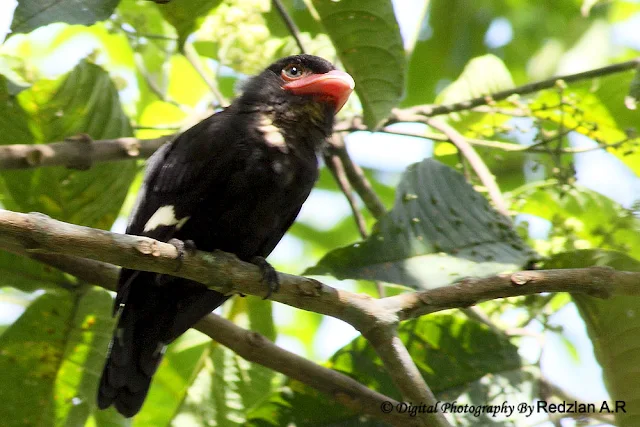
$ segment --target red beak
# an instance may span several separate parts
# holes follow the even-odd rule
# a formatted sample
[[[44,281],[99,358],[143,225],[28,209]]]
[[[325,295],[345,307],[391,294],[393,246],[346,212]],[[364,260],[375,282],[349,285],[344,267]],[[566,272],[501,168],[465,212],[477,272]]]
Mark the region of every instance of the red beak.
[[[354,80],[348,73],[337,70],[333,70],[323,74],[311,74],[295,80],[286,83],[281,87],[297,95],[311,95],[322,101],[333,103],[335,114],[343,107],[355,86]]]

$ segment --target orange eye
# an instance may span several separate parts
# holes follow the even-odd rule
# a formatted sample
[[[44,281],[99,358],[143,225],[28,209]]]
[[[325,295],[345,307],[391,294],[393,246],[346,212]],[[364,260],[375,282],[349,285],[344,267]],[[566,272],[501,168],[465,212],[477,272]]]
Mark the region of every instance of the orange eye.
[[[295,80],[301,78],[305,74],[305,70],[302,66],[291,64],[289,64],[282,70],[281,75],[284,80],[289,81]]]

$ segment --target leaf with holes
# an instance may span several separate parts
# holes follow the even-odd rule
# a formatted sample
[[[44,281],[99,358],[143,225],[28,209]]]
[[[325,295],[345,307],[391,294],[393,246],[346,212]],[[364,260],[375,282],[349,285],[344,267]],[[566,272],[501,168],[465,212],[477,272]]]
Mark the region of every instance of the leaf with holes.
[[[316,266],[307,269],[306,274],[331,274],[339,278],[378,280],[412,286],[418,288],[432,288],[445,285],[464,277],[481,277],[521,268],[536,257],[533,251],[527,247],[513,229],[510,222],[491,208],[487,201],[466,182],[461,174],[431,159],[427,159],[422,162],[409,166],[397,188],[395,204],[392,210],[377,223],[371,235],[364,241],[329,252]]]
[[[327,32],[330,37],[345,68],[353,77],[356,83],[356,90],[364,111],[364,120],[367,126],[372,128],[387,117],[392,108],[396,106],[403,94],[406,70],[405,57],[402,40],[391,2],[387,0],[345,0],[337,2],[329,0],[314,0],[313,3]]]

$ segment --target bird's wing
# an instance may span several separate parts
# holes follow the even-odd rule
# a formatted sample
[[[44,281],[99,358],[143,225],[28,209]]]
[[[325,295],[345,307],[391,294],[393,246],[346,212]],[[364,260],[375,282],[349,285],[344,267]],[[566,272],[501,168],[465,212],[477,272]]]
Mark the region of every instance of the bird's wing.
[[[142,235],[164,241],[169,240],[175,232],[189,216],[205,192],[211,191],[212,185],[222,174],[234,152],[233,145],[227,141],[229,135],[220,135],[220,129],[226,117],[223,111],[212,116],[179,135],[175,140],[159,149],[148,161],[146,178],[140,191],[127,228],[127,234]]]

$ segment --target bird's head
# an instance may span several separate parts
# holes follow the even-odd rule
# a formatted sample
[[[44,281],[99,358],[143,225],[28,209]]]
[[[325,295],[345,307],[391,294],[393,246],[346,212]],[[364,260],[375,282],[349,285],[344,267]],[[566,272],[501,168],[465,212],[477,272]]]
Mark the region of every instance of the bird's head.
[[[245,86],[243,94],[239,100],[244,106],[256,107],[264,111],[272,111],[275,116],[273,120],[285,126],[292,126],[303,127],[307,124],[317,125],[324,128],[329,127],[329,133],[333,122],[333,116],[343,107],[354,88],[355,84],[353,78],[345,72],[337,70],[331,63],[317,56],[304,54],[286,57],[277,61],[264,70],[261,74],[251,79]]]

